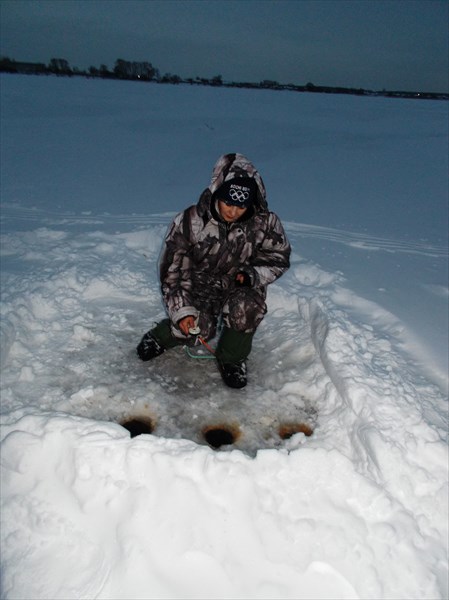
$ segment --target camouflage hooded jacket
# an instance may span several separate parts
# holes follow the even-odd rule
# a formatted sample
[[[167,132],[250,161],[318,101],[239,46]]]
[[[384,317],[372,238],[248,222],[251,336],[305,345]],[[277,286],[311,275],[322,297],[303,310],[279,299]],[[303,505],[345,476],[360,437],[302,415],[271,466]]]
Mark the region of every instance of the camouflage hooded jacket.
[[[160,263],[160,275],[163,298],[171,321],[175,324],[188,315],[197,316],[203,309],[217,315],[222,305],[233,288],[236,274],[241,271],[248,275],[252,287],[257,289],[265,298],[267,285],[279,278],[289,267],[290,246],[279,218],[268,210],[265,187],[260,175],[251,162],[240,154],[228,154],[221,157],[214,166],[211,182],[201,195],[197,203],[176,216],[166,237]],[[258,187],[257,200],[237,222],[229,223],[221,219],[212,197],[214,192],[226,181],[242,176],[254,178]]]

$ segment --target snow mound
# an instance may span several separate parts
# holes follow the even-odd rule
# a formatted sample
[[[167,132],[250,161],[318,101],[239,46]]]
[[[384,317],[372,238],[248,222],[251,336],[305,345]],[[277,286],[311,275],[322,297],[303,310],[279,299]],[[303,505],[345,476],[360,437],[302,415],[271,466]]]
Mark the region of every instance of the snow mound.
[[[151,590],[151,597],[231,597],[340,598],[383,597],[383,581],[389,581],[389,595],[416,598],[444,597],[447,500],[447,447],[444,441],[445,403],[440,391],[420,375],[399,346],[401,329],[392,314],[346,290],[343,274],[326,272],[316,264],[298,259],[288,276],[269,290],[269,313],[258,332],[251,357],[248,387],[241,391],[224,389],[214,361],[192,360],[179,347],[148,364],[137,361],[134,346],[145,329],[148,297],[155,317],[162,314],[155,265],[162,230],[156,225],[131,234],[75,233],[46,230],[15,235],[14,259],[22,265],[20,278],[11,274],[4,301],[6,365],[3,371],[3,591],[6,598],[112,598],[139,597],[142,589]],[[205,433],[214,426],[234,431],[234,441],[214,450]],[[133,437],[119,422],[146,417],[154,432]],[[371,314],[371,325],[347,312],[356,306]],[[416,574],[407,584],[403,575],[404,564]],[[294,433],[299,423],[310,428]],[[14,564],[22,564],[19,580]]]

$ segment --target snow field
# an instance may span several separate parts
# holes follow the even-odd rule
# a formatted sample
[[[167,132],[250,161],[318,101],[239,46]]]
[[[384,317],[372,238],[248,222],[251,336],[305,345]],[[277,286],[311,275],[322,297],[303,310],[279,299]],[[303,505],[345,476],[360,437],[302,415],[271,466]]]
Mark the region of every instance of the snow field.
[[[2,169],[1,438],[1,597],[6,599],[145,598],[444,599],[448,596],[447,543],[448,535],[447,358],[441,350],[447,342],[447,247],[440,234],[446,216],[436,210],[445,184],[439,177],[441,105],[279,94],[259,95],[233,90],[222,113],[216,90],[123,86],[70,80],[2,77],[3,132]],[[194,178],[216,159],[226,144],[246,153],[256,162],[259,155],[275,199],[288,198],[286,228],[293,247],[292,269],[269,289],[268,313],[257,333],[249,363],[249,386],[241,391],[225,389],[213,361],[193,360],[180,347],[148,364],[136,360],[135,347],[142,334],[163,315],[156,265],[165,230],[178,207],[169,204],[192,202],[201,188]],[[205,426],[232,425],[238,434],[234,444],[213,450],[204,439]],[[133,437],[118,423],[136,416],[153,420],[154,434]],[[314,432],[282,439],[280,427],[306,423]],[[320,200],[297,207],[293,188]],[[377,214],[390,216],[381,235],[372,202],[377,197]],[[249,148],[237,148],[243,134],[255,132]],[[429,197],[426,214],[418,221],[424,187]],[[417,196],[409,211],[402,201],[412,188]],[[143,214],[139,202],[148,193],[151,209]],[[299,221],[303,207],[313,225]]]
[[[15,260],[22,259],[21,277],[13,280],[4,299],[4,323],[10,324],[7,342],[9,372],[4,373],[2,403],[11,402],[3,431],[4,489],[14,490],[13,498],[4,497],[4,556],[6,597],[110,598],[143,597],[141,590],[151,590],[151,597],[195,597],[376,598],[386,594],[381,582],[387,580],[389,597],[437,597],[444,582],[447,448],[442,441],[444,409],[438,389],[417,375],[391,343],[392,333],[350,319],[344,307],[352,299],[340,275],[323,271],[319,266],[295,258],[287,289],[275,284],[270,290],[269,313],[257,336],[250,369],[251,386],[243,393],[223,389],[213,361],[193,361],[178,349],[151,364],[136,364],[133,350],[138,330],[144,331],[148,298],[155,314],[162,314],[155,266],[164,226],[149,226],[131,234],[75,233],[39,229],[35,236],[16,234]],[[243,449],[216,454],[206,446],[200,432],[206,424],[236,424],[241,434],[233,447]],[[152,417],[156,425],[154,435],[133,438],[115,422],[131,415]],[[278,433],[281,423],[308,422],[315,431],[310,438],[300,433],[283,442]],[[21,572],[34,574],[19,581],[7,578],[20,556]],[[377,307],[378,319],[388,331],[390,316]],[[416,575],[407,583],[401,574],[405,564]],[[59,577],[42,576],[48,560]],[[415,397],[427,398],[428,415],[415,401]],[[66,572],[64,564],[78,564],[76,571]]]

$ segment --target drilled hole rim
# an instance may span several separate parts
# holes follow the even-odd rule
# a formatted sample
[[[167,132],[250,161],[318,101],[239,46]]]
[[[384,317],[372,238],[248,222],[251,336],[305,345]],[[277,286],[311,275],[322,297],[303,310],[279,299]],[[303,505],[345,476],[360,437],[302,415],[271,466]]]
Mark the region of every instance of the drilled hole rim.
[[[312,426],[304,422],[287,422],[279,424],[278,431],[279,437],[283,440],[288,440],[294,435],[298,433],[303,433],[307,437],[313,436],[314,430]]]
[[[240,427],[234,423],[215,423],[213,424],[205,425],[200,432],[202,436],[209,446],[215,450],[219,449],[223,446],[235,445],[240,437],[241,433]],[[214,443],[214,440],[224,440],[220,443]]]
[[[146,434],[152,434],[156,427],[156,423],[154,419],[148,416],[132,415],[128,415],[120,420],[119,424],[127,430],[130,434],[131,438]]]

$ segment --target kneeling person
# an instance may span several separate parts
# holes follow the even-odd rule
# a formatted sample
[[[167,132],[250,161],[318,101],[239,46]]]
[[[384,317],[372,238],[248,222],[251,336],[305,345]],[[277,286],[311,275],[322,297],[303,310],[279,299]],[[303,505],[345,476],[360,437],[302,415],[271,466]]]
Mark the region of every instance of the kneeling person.
[[[278,278],[289,268],[290,246],[279,218],[268,210],[265,187],[262,178],[252,163],[241,154],[226,154],[218,160],[213,170],[211,182],[201,195],[197,204],[189,207],[175,218],[166,237],[160,264],[161,289],[168,316],[143,336],[137,348],[138,355],[144,361],[154,358],[170,348],[193,340],[191,330],[198,327],[202,337],[207,341],[215,336],[218,322],[221,316],[224,325],[216,349],[217,363],[225,384],[234,388],[244,387],[247,382],[246,360],[251,351],[253,335],[267,311],[266,302],[267,286]]]

